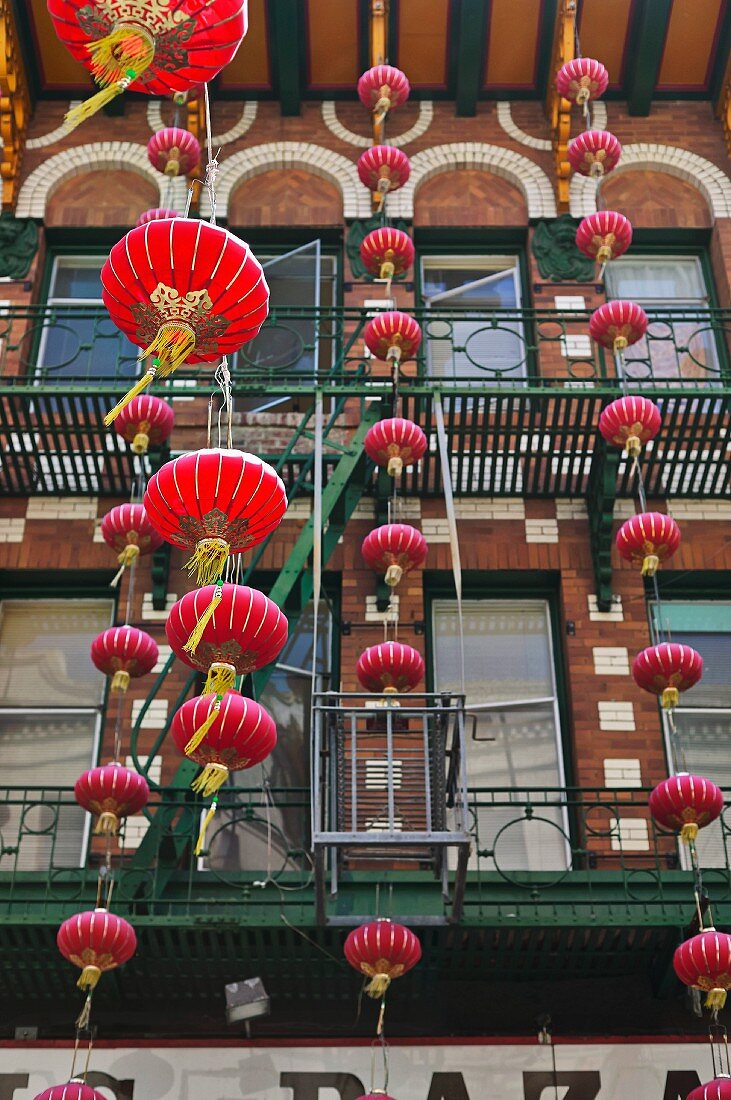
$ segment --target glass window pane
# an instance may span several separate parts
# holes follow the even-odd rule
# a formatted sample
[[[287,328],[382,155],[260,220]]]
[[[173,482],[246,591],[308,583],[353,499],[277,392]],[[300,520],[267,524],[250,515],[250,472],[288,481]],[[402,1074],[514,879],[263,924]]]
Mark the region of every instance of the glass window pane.
[[[422,260],[422,296],[427,299],[480,280],[487,275],[505,273],[504,278],[497,281],[502,287],[502,298],[499,291],[493,291],[493,298],[496,304],[504,307],[518,304],[515,300],[515,275],[517,268],[517,257],[485,256],[437,256],[433,257],[425,256]],[[479,303],[475,302],[463,303],[466,305]]]
[[[56,260],[48,300],[55,298],[77,298],[101,301],[101,288],[100,273],[106,257],[101,255],[90,257],[61,257]]]
[[[113,609],[113,600],[41,600],[3,601],[0,607],[0,706],[26,706],[33,700],[41,700],[49,706],[97,706],[103,701],[104,677],[94,666],[89,655],[91,643],[95,636],[111,624]]]
[[[731,790],[731,757],[729,753],[729,734],[731,730],[731,710],[725,713],[710,713],[683,709],[690,692],[682,695],[682,706],[674,712],[677,734],[684,751],[685,759],[684,767],[689,771],[709,777],[725,791]],[[727,866],[729,862],[728,838],[721,821],[717,821],[700,830],[696,843],[701,865],[706,867]],[[725,821],[726,828],[731,827],[731,818]],[[681,844],[681,855],[685,854]]]
[[[671,305],[676,300],[706,304],[707,294],[700,263],[696,257],[675,256],[664,258],[632,256],[627,258],[623,257],[608,266],[606,277],[610,298],[626,298],[637,301],[642,300]]]

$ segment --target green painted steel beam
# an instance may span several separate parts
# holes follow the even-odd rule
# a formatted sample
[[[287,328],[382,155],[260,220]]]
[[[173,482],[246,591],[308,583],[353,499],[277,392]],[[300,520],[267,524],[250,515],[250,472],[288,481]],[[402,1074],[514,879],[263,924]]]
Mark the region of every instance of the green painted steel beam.
[[[663,55],[673,0],[636,0],[627,49],[627,72],[625,78],[625,89],[629,115],[646,116],[650,113],[653,94],[657,83]]]
[[[475,115],[484,70],[487,47],[491,0],[461,0],[453,14],[451,31],[456,37],[457,42],[455,63],[456,69],[455,104],[457,116],[467,117]]]
[[[603,612],[610,611],[612,596],[612,580],[611,551],[613,540],[613,525],[620,455],[620,451],[614,447],[610,452],[604,440],[600,438],[595,448],[589,479],[587,495],[591,549],[598,609]]]
[[[299,116],[303,86],[303,58],[302,54],[304,41],[303,6],[300,0],[268,0],[267,9],[267,22],[269,30],[269,43],[273,81],[280,103],[282,116]]]

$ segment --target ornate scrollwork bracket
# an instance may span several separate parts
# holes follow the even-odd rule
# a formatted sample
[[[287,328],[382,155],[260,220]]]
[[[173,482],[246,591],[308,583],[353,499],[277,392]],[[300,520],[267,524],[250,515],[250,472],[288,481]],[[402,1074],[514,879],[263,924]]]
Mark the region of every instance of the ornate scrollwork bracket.
[[[567,156],[567,147],[570,136],[571,118],[571,102],[560,96],[555,86],[555,76],[561,66],[575,57],[575,45],[577,0],[560,0],[556,21],[545,109],[551,127],[553,155],[556,172],[556,188],[558,209],[559,213],[567,212],[569,208],[570,167]]]
[[[27,78],[23,64],[18,33],[13,14],[11,0],[0,0],[0,140],[2,147],[0,174],[2,181],[2,208],[12,212],[15,208],[20,182],[20,171],[31,107]]]

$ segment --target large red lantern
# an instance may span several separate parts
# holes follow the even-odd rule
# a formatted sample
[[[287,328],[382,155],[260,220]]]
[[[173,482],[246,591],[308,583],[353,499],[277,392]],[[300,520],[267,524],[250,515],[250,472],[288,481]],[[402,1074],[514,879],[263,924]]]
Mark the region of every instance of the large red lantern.
[[[122,965],[135,954],[137,943],[134,929],[127,921],[103,908],[77,914],[63,922],[57,934],[57,945],[63,956],[83,970],[77,984],[80,988],[90,990],[96,986],[102,973]]]
[[[361,182],[379,197],[381,206],[387,193],[401,188],[408,180],[410,173],[410,162],[406,154],[396,147],[387,145],[375,145],[365,150],[358,160],[357,169]]]
[[[697,839],[699,830],[718,818],[724,809],[724,795],[720,788],[710,780],[700,776],[687,773],[679,773],[663,781],[654,788],[649,797],[649,807],[653,818],[661,827],[675,832],[680,831],[681,838],[686,844]]]
[[[66,1083],[53,1086],[44,1090],[33,1099],[35,1100],[105,1100],[104,1095],[85,1084],[79,1079],[73,1079]]]
[[[613,300],[605,303],[592,313],[589,324],[589,335],[599,343],[617,353],[645,337],[648,325],[648,317],[644,310],[634,302],[621,300]]]
[[[250,673],[274,660],[287,640],[288,622],[282,611],[260,591],[242,585],[222,584],[220,598],[213,601],[213,585],[186,594],[171,608],[166,625],[166,635],[173,651],[185,664],[209,674],[203,692],[221,694],[234,686],[236,676]],[[191,637],[198,628],[203,610],[213,608],[197,642]]]
[[[399,417],[382,419],[370,428],[364,439],[364,447],[369,457],[380,466],[385,466],[390,476],[400,476],[404,466],[413,465],[421,459],[426,452],[428,443],[426,435],[418,425],[411,421]]]
[[[632,225],[624,215],[616,211],[600,210],[583,218],[576,231],[576,244],[580,251],[589,258],[604,264],[623,255],[630,246],[632,239]]]
[[[568,143],[567,156],[571,167],[582,175],[599,178],[609,173],[620,160],[622,148],[617,138],[608,131],[587,130],[579,134]]]
[[[282,481],[273,468],[256,456],[234,449],[203,449],[183,454],[162,466],[150,479],[144,497],[144,505],[152,525],[165,540],[178,547],[192,551],[186,566],[191,574],[195,571],[198,584],[208,584],[219,578],[229,555],[241,553],[263,541],[279,524],[287,508],[286,492]]]
[[[559,95],[573,102],[584,104],[590,99],[596,99],[602,96],[608,87],[608,72],[602,63],[594,59],[581,57],[573,59],[565,63],[558,72],[556,78],[556,85]]]
[[[731,1100],[731,1077],[727,1076],[716,1078],[705,1084],[699,1086],[694,1089],[687,1095],[686,1100]]]
[[[362,74],[358,81],[357,90],[359,98],[365,107],[373,112],[376,121],[382,121],[388,112],[405,103],[409,96],[410,90],[409,81],[402,71],[390,65],[376,65]]]
[[[375,315],[365,326],[363,336],[369,351],[377,358],[385,361],[392,360],[399,361],[414,358],[420,346],[422,337],[420,326],[411,316],[400,311],[388,311]]]
[[[117,552],[120,569],[112,583],[117,584],[124,570],[133,564],[138,556],[151,553],[162,544],[163,540],[150,522],[143,505],[137,504],[124,504],[114,508],[103,517],[101,523],[101,532],[105,542]]]
[[[143,349],[139,358],[152,357],[153,363],[120,403],[104,419],[110,425],[121,410],[157,376],[166,377],[183,363],[217,362],[222,356],[237,350],[258,333],[268,313],[269,290],[261,267],[246,243],[224,229],[199,220],[181,217],[175,219],[149,222],[128,232],[113,248],[101,271],[102,298],[114,324],[134,343]]]
[[[276,745],[276,726],[268,712],[259,704],[235,691],[228,691],[220,695],[210,694],[188,700],[176,713],[170,728],[171,736],[180,751],[204,769],[193,783],[193,789],[205,796],[215,793],[226,780],[230,772],[252,767],[268,757]]]
[[[76,782],[74,789],[76,801],[86,810],[98,818],[94,833],[114,836],[119,830],[122,819],[140,812],[149,800],[149,787],[143,775],[117,762],[94,768],[83,773]]]
[[[200,159],[201,149],[199,143],[192,133],[180,127],[172,126],[156,132],[150,139],[147,146],[148,159],[154,168],[169,178],[174,178],[180,175],[188,175],[195,171]]]
[[[428,552],[428,546],[423,534],[412,526],[405,524],[387,524],[372,530],[362,543],[361,550],[366,564],[375,571],[385,573],[385,583],[391,587],[398,585],[403,575],[420,566],[425,562]]]
[[[681,540],[680,530],[674,519],[668,515],[656,512],[639,513],[627,520],[620,528],[616,537],[616,545],[622,557],[631,562],[641,564],[641,572],[643,576],[654,576],[661,562],[671,557],[677,550]]]
[[[91,647],[91,657],[94,664],[101,672],[112,676],[110,691],[127,691],[131,678],[138,678],[150,672],[157,662],[159,657],[157,644],[149,634],[128,624],[107,629],[95,638]]]
[[[601,413],[599,421],[599,430],[607,442],[624,447],[629,457],[638,458],[642,445],[653,439],[659,432],[662,422],[660,410],[651,400],[640,396],[626,396],[611,402]]]
[[[390,283],[393,277],[406,271],[413,262],[415,254],[414,245],[408,234],[398,229],[386,226],[374,230],[366,235],[360,245],[360,257],[367,270],[378,279]]]
[[[368,647],[361,655],[357,663],[356,672],[359,681],[366,690],[379,693],[392,694],[403,692],[413,689],[423,677],[425,670],[424,660],[417,650],[408,645],[393,641],[390,641]]]
[[[384,996],[391,982],[411,970],[421,959],[421,945],[414,933],[406,927],[386,919],[378,919],[352,930],[347,937],[344,946],[345,957],[350,965],[360,973],[370,979],[365,990],[373,998],[380,998]]]
[[[705,1006],[716,1011],[725,1005],[727,991],[731,986],[731,936],[710,928],[683,942],[674,952],[673,965],[676,975],[683,983],[707,993]]]
[[[119,435],[131,444],[132,451],[137,454],[145,454],[150,444],[158,447],[167,440],[172,432],[174,424],[174,414],[172,408],[164,401],[147,393],[134,398],[121,410],[114,423],[115,429]]]
[[[703,660],[700,654],[690,646],[676,643],[661,643],[643,650],[635,657],[632,667],[632,675],[638,686],[651,693],[661,696],[662,705],[666,710],[678,706],[680,693],[691,688],[700,681],[703,671]]]
[[[168,220],[172,218],[176,218],[180,216],[177,211],[170,208],[164,208],[161,207],[149,209],[140,214],[135,224],[135,228],[141,226],[150,221],[161,220]]]
[[[196,85],[210,81],[232,60],[247,31],[247,0],[133,0],[46,0],[57,36],[76,59],[86,67],[103,90],[66,115],[69,126],[77,125],[127,89],[157,96],[186,91]]]

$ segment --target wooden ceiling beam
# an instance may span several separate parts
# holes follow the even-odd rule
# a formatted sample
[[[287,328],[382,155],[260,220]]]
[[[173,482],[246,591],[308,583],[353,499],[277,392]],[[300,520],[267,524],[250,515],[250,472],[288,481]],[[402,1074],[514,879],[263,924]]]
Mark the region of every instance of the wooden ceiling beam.
[[[455,101],[456,115],[468,118],[475,115],[485,67],[491,0],[461,0],[456,9],[452,31],[456,36],[456,68]]]
[[[646,116],[650,113],[653,94],[658,81],[673,4],[673,0],[637,0],[634,10],[626,47],[627,69],[625,76],[625,86],[629,115]]]
[[[303,23],[304,6],[300,0],[268,0],[267,11],[269,34],[269,47],[273,82],[283,116],[299,116],[303,91],[303,51],[305,39],[305,29]]]

